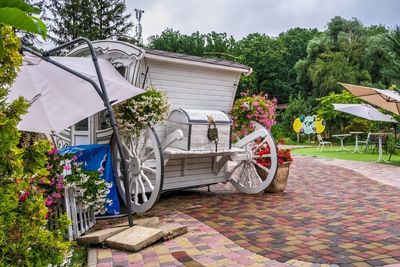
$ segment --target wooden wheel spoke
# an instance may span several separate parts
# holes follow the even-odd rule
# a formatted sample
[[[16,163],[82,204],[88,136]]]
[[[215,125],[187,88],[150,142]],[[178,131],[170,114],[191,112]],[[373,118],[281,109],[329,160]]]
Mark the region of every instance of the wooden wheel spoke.
[[[257,146],[252,149],[253,153],[257,152],[264,144],[268,141],[266,137],[262,142],[260,142]]]
[[[134,186],[136,178],[137,177],[130,177],[129,182],[129,186],[130,192],[134,193]]]
[[[143,156],[144,157],[140,160],[143,162],[147,160],[152,158],[154,155],[154,149],[150,151],[147,155]]]
[[[269,158],[273,155],[269,154],[265,154],[263,155],[259,156],[261,155],[255,155],[254,154],[253,159],[265,158]]]
[[[139,203],[138,196],[139,190],[139,186],[136,179],[134,179],[135,187],[135,191],[132,191],[130,192],[134,193],[134,202],[137,206]]]
[[[149,172],[153,174],[156,174],[156,170],[144,165],[142,165],[142,169],[147,172]]]
[[[242,181],[246,182],[246,178],[245,180],[244,175],[246,169],[245,166],[247,164],[243,164],[243,166],[241,168],[240,175],[239,173],[238,181]],[[243,182],[242,183],[243,185]]]
[[[258,183],[257,186],[263,183],[263,182],[257,171],[255,166],[253,165],[255,164],[251,164],[252,173],[254,174],[254,177]]]
[[[144,184],[141,178],[143,176],[139,175],[138,178],[139,183],[142,191],[141,194],[142,192],[142,198],[143,202],[147,202],[148,200],[147,195],[146,197],[146,192]]]
[[[145,175],[143,171],[141,171],[141,177],[143,177],[145,181],[148,185],[151,190],[154,190],[154,187],[149,178]]]
[[[255,160],[252,160],[252,163],[255,164],[255,165],[268,173],[270,172],[270,170],[264,166],[260,164]]]
[[[244,161],[240,161],[232,170],[231,173],[234,173],[235,171],[236,170],[242,165],[244,164]]]

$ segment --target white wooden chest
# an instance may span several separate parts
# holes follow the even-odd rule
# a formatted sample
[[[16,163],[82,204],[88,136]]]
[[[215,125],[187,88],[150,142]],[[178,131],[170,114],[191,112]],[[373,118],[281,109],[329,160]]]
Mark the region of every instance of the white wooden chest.
[[[185,136],[179,141],[175,142],[170,146],[172,147],[190,151],[206,151],[227,150],[231,148],[232,119],[225,112],[212,110],[206,110],[184,109],[180,108],[172,111],[167,122],[167,134],[171,133],[178,129],[182,130]],[[218,141],[216,147],[216,143],[208,138],[208,131],[209,127],[214,128],[214,125],[209,123],[209,119],[210,117],[214,119],[216,127],[218,130]]]

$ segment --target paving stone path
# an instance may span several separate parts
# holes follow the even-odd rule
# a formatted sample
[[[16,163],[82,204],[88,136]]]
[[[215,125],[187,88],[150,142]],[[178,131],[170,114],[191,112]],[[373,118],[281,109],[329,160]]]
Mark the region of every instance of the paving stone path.
[[[160,243],[135,254],[131,254],[105,249],[98,249],[97,258],[99,266],[139,266],[293,266],[329,265],[340,266],[380,266],[400,263],[400,189],[394,186],[397,177],[392,171],[399,173],[400,168],[395,166],[387,176],[394,184],[390,186],[368,178],[350,169],[353,165],[328,162],[316,158],[306,157],[297,157],[291,168],[288,189],[282,194],[245,195],[235,192],[229,184],[212,186],[210,194],[205,190],[190,190],[164,195],[150,215],[164,216],[189,226],[189,232],[185,235],[164,243]],[[361,167],[370,169],[367,175],[372,176],[375,165]],[[380,165],[378,169],[387,170]],[[121,264],[116,265],[118,259]]]

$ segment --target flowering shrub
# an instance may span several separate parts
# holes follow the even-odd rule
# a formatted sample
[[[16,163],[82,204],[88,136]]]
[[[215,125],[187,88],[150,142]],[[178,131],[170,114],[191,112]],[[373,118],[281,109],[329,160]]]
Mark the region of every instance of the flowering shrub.
[[[166,120],[169,113],[169,103],[165,93],[153,87],[149,87],[144,93],[127,100],[115,107],[115,112],[118,124],[122,131],[129,134],[139,135],[140,133],[148,124],[153,125],[164,122]]]
[[[72,174],[65,176],[65,184],[66,184],[79,190],[83,194],[81,198],[81,203],[86,207],[94,206],[95,214],[104,214],[106,211],[106,205],[112,203],[112,201],[106,198],[113,184],[105,182],[99,175],[99,172],[95,171],[86,171],[81,168],[82,163],[72,162]]]
[[[47,175],[47,170],[43,167],[46,163],[44,152],[49,148],[49,144],[43,141],[38,142],[32,141],[26,146],[20,143],[20,133],[16,127],[28,107],[28,103],[21,97],[10,103],[6,100],[9,87],[13,82],[22,63],[22,56],[20,52],[20,40],[15,36],[13,28],[1,24],[0,29],[0,36],[4,52],[0,67],[0,204],[0,266],[55,266],[62,263],[69,247],[70,243],[63,238],[69,222],[64,214],[56,222],[57,228],[50,230],[46,228],[47,222],[46,217],[47,211],[42,193],[36,182],[38,178]]]
[[[241,94],[242,97],[236,100],[234,104],[231,112],[231,116],[233,121],[233,134],[232,139],[234,142],[253,132],[255,128],[255,121],[266,127],[269,131],[276,122],[276,107],[277,101],[274,97],[271,101],[266,94],[253,95],[251,96],[246,93]]]
[[[59,200],[64,196],[64,187],[67,185],[74,188],[82,193],[81,202],[85,207],[93,206],[96,214],[102,214],[106,212],[106,205],[113,203],[107,197],[112,185],[113,184],[105,182],[100,176],[101,173],[97,171],[88,171],[82,169],[82,163],[77,162],[79,156],[67,154],[65,155],[60,155],[57,149],[54,148],[48,152],[48,161],[47,168],[49,172],[48,176],[40,180],[40,186],[44,189],[45,203],[49,213],[52,213]]]
[[[261,165],[266,167],[270,167],[271,165],[271,158],[269,157],[263,157],[263,155],[267,155],[270,154],[270,148],[268,144],[264,144],[256,153],[260,157],[257,159],[257,163]],[[291,155],[291,151],[288,149],[280,149],[278,146],[278,154],[277,152],[278,160],[278,165],[282,165],[286,162],[290,162],[294,160],[293,159]],[[282,142],[278,142],[282,144],[284,143]]]

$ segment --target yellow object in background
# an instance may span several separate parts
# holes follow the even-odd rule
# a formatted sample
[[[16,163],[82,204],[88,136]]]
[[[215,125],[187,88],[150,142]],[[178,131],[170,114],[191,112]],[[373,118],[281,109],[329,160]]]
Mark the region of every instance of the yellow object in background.
[[[299,133],[302,127],[302,123],[300,119],[301,118],[296,118],[293,123],[293,128],[296,133]]]
[[[322,118],[317,118],[317,119],[315,123],[316,132],[319,134],[323,132],[325,129],[326,124],[325,120],[321,119]]]

